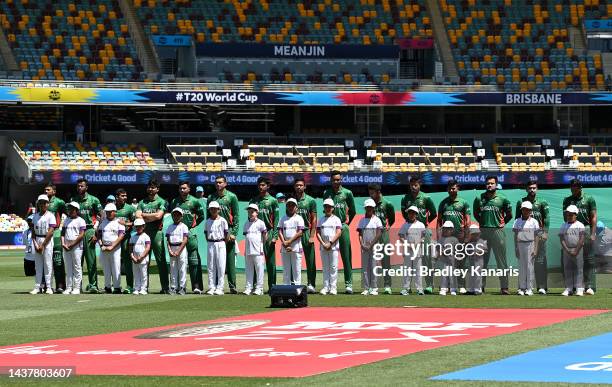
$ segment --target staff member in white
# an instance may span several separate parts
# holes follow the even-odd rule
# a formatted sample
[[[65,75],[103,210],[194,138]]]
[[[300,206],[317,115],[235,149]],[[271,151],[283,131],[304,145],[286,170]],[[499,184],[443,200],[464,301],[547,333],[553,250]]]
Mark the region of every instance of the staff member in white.
[[[264,222],[258,218],[259,209],[257,204],[252,203],[247,206],[248,215],[248,219],[243,228],[243,234],[245,237],[245,263],[246,285],[244,294],[248,295],[252,294],[259,295],[263,295],[263,281],[265,260],[264,256],[263,247],[267,237],[267,230]],[[253,277],[255,273],[256,281],[255,291],[253,293]]]
[[[103,267],[105,280],[105,293],[121,294],[121,242],[125,235],[125,226],[119,223],[116,217],[116,207],[114,203],[110,203],[105,206],[104,211],[106,216],[99,224],[97,230],[97,238],[101,247],[99,260],[103,263]],[[113,288],[111,291],[111,279]]]
[[[482,277],[481,273],[484,266],[484,254],[488,248],[487,241],[481,238],[481,230],[477,224],[471,224],[469,227],[469,239],[466,245],[466,250],[469,249],[473,254],[467,256],[470,269],[469,276],[467,280],[468,294],[475,295],[481,295],[483,291],[482,284]]]
[[[361,250],[362,280],[362,285],[363,289],[362,295],[378,295],[377,280],[374,273],[376,262],[373,257],[373,247],[380,239],[382,234],[383,226],[381,221],[378,217],[374,215],[376,204],[373,199],[366,199],[364,203],[365,215],[359,222],[357,228]]]
[[[215,201],[211,201],[208,206],[210,216],[207,220],[205,226],[205,233],[208,244],[207,266],[208,272],[209,289],[206,294],[213,295],[224,295],[224,277],[226,266],[226,242],[228,238],[228,233],[229,227],[227,222],[223,217],[219,216],[220,204]]]
[[[293,198],[289,198],[286,203],[286,214],[280,220],[278,226],[279,234],[279,238],[281,242],[281,253],[283,265],[283,283],[286,285],[297,285],[301,284],[302,252],[303,250],[301,242],[301,238],[305,225],[302,217],[297,214],[297,201]]]
[[[61,232],[61,241],[66,270],[66,289],[62,294],[80,294],[82,275],[82,271],[81,262],[83,254],[83,240],[86,228],[86,222],[77,214],[81,206],[76,202],[70,202],[67,206],[68,218],[64,220]]]
[[[148,286],[148,275],[147,270],[149,258],[149,254],[151,249],[151,241],[149,236],[144,231],[146,222],[141,218],[136,218],[133,224],[136,232],[131,238],[129,242],[130,252],[130,257],[132,261],[132,269],[134,277],[134,288],[132,294],[137,295],[146,295]]]
[[[407,219],[400,229],[398,235],[402,243],[407,243],[410,247],[406,250],[408,254],[404,255],[404,266],[410,270],[403,279],[403,288],[400,294],[406,296],[410,294],[411,281],[414,276],[414,284],[418,295],[424,295],[421,273],[422,259],[424,253],[422,250],[422,243],[424,239],[426,231],[425,225],[416,218],[419,213],[419,209],[415,206],[410,206],[407,210]]]
[[[53,294],[51,281],[53,270],[52,260],[53,250],[53,231],[57,227],[55,217],[52,213],[48,211],[49,201],[48,195],[38,195],[37,204],[37,212],[33,215],[34,234],[32,241],[32,247],[36,273],[35,278],[35,288],[29,293],[34,294],[39,293],[43,279],[43,271],[44,273],[44,279],[46,286],[45,294]]]
[[[166,236],[167,247],[170,258],[170,294],[174,294],[185,295],[185,291],[187,267],[187,251],[185,247],[188,241],[189,234],[189,230],[186,225],[182,222],[183,212],[181,208],[177,207],[172,210],[171,215],[174,223],[167,227]]]
[[[565,289],[562,293],[562,296],[569,296],[574,288],[576,289],[576,296],[584,296],[583,266],[584,264],[583,252],[583,248],[585,240],[585,227],[581,222],[577,220],[578,208],[574,205],[569,205],[565,211],[566,222],[561,227],[559,233],[562,249]]]
[[[536,237],[540,230],[539,223],[536,219],[532,217],[532,210],[533,206],[530,201],[524,201],[521,205],[521,217],[516,219],[513,226],[515,248],[515,252],[519,262],[519,288],[517,294],[522,295],[533,296],[533,287],[535,279],[534,270],[534,262],[538,249],[538,240],[541,239]]]
[[[333,199],[329,198],[323,201],[324,215],[317,221],[317,238],[320,244],[320,253],[322,262],[323,276],[323,287],[319,293],[323,295],[329,294],[333,295],[337,294],[338,259],[339,251],[339,246],[338,239],[340,238],[342,230],[342,222],[339,217],[333,214],[334,206],[335,205]]]

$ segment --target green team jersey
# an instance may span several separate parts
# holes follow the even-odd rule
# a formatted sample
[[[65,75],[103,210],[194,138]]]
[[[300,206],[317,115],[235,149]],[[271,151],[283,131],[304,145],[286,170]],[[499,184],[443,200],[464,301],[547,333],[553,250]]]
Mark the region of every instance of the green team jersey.
[[[103,208],[98,198],[85,192],[85,194],[82,198],[78,195],[71,198],[71,202],[73,201],[78,203],[80,207],[79,214],[80,212],[80,217],[84,219],[87,226],[89,227],[93,226],[94,220],[99,214]]]
[[[310,230],[311,226],[310,219],[311,214],[317,214],[317,207],[315,199],[311,196],[304,193],[301,199],[298,200],[298,208],[297,213],[304,219],[305,230]]]
[[[437,217],[437,212],[433,200],[426,194],[421,191],[419,191],[418,195],[414,198],[411,193],[405,194],[401,201],[401,205],[402,215],[407,222],[408,216],[407,209],[412,206],[416,206],[419,210],[419,212],[417,216],[417,220],[421,222],[426,226]]]
[[[116,219],[121,221],[128,222],[133,222],[135,218],[136,209],[131,205],[126,203],[124,203],[120,209],[118,205],[117,206]],[[126,229],[127,231],[127,226]]]
[[[191,195],[189,195],[183,200],[180,196],[172,200],[169,210],[171,211],[177,207],[183,209],[183,215],[182,222],[190,229],[197,227],[205,218],[204,208],[203,208],[201,200]]]
[[[239,203],[236,195],[226,189],[221,197],[217,192],[215,192],[208,196],[206,208],[208,208],[208,204],[214,201],[218,202],[220,206],[220,210],[219,215],[228,221],[229,233],[231,235],[237,236],[239,225]],[[206,213],[207,219],[210,215],[208,210]]]
[[[438,224],[442,224],[446,221],[452,221],[456,231],[466,227],[465,218],[471,215],[470,206],[466,200],[458,196],[453,200],[448,196],[439,204],[438,213],[439,219]]]
[[[335,202],[334,214],[339,217],[342,223],[348,224],[348,220],[353,218],[356,213],[354,198],[353,193],[349,190],[343,187],[342,186],[336,194],[331,187],[324,191],[323,195],[323,199],[331,198]]]
[[[263,221],[268,231],[268,239],[276,239],[278,235],[277,224],[280,219],[279,204],[276,198],[268,193],[263,197],[258,195],[251,200],[248,204],[256,204],[258,207],[258,218]]]
[[[64,201],[56,196],[54,196],[54,197],[50,199],[48,210],[49,211],[54,214],[56,220],[56,224],[59,226],[61,222],[61,217],[63,213],[65,213],[66,209],[66,205]]]
[[[479,197],[475,198],[473,206],[475,219],[479,222],[480,227],[489,228],[503,228],[507,222],[512,218],[512,210],[510,201],[505,197],[496,193],[494,197],[488,198],[486,197],[486,193],[482,193]]]
[[[377,201],[374,213],[381,221],[386,231],[394,224],[395,220],[395,210],[393,206],[390,202],[383,198],[378,202]]]
[[[167,202],[157,194],[154,199],[150,200],[148,197],[140,201],[138,205],[137,209],[141,211],[145,214],[152,214],[156,213],[161,210],[161,211],[166,212],[167,210]],[[158,231],[162,230],[163,224],[163,216],[162,219],[151,222],[147,222],[145,225],[145,233],[154,233]]]
[[[537,220],[541,228],[545,230],[549,228],[550,221],[549,212],[549,205],[546,200],[541,200],[536,197],[534,201],[531,202],[533,206],[532,211],[532,217]],[[517,219],[521,217],[521,208],[522,202],[526,201],[530,201],[527,196],[516,202],[516,209],[515,218]]]
[[[596,211],[596,202],[594,198],[588,194],[582,193],[581,197],[575,197],[570,195],[563,200],[563,212],[570,205],[574,205],[578,208],[579,212],[576,219],[586,226],[588,225],[592,227],[596,225],[591,225],[591,221],[590,216],[592,211]]]

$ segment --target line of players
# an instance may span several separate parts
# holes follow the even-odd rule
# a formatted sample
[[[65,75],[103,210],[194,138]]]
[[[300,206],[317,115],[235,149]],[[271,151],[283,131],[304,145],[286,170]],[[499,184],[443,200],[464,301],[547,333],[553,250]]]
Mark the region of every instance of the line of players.
[[[237,293],[235,269],[236,248],[239,220],[238,199],[227,187],[227,180],[220,175],[215,182],[215,191],[206,202],[191,195],[189,182],[178,183],[179,196],[168,205],[158,194],[159,184],[154,180],[147,185],[147,196],[135,208],[127,203],[127,192],[117,189],[115,203],[104,208],[96,197],[87,193],[88,183],[83,178],[77,182],[77,193],[67,205],[55,195],[55,187],[49,183],[37,202],[37,211],[32,218],[31,255],[35,260],[36,285],[31,293],[52,293],[51,276],[55,269],[56,291],[66,293],[80,293],[81,261],[87,263],[89,283],[85,291],[98,294],[96,244],[100,246],[100,260],[104,267],[106,293],[121,293],[120,272],[123,264],[127,286],[123,293],[147,294],[148,256],[151,251],[158,267],[162,293],[185,294],[186,272],[188,268],[193,293],[203,293],[202,271],[195,228],[206,219],[205,236],[208,242],[208,294],[223,294],[226,273],[230,292]],[[352,259],[349,226],[356,214],[353,193],[341,184],[342,174],[334,171],[331,175],[331,185],[323,194],[325,215],[318,219],[315,199],[305,193],[306,185],[303,178],[294,179],[294,197],[287,201],[287,214],[280,218],[278,201],[269,194],[270,182],[265,177],[258,180],[259,195],[252,199],[248,208],[249,219],[244,226],[247,287],[244,293],[263,294],[264,265],[268,274],[268,289],[276,283],[276,242],[280,240],[283,265],[283,283],[301,284],[301,258],[306,259],[308,292],[315,293],[316,274],[314,241],[319,240],[324,280],[323,294],[337,294],[338,257],[343,261],[345,293],[352,294]],[[468,262],[486,268],[492,251],[495,255],[498,270],[508,269],[503,227],[512,219],[511,202],[497,191],[497,177],[486,177],[486,191],[473,201],[473,217],[481,227],[472,226],[470,205],[459,195],[459,183],[448,182],[448,196],[436,208],[430,197],[421,191],[421,179],[415,176],[410,178],[409,191],[401,200],[401,213],[407,223],[400,230],[400,238],[414,238],[406,232],[418,222],[423,225],[422,240],[431,243],[430,225],[435,219],[442,238],[452,237],[461,243],[482,240],[487,246],[480,262],[459,261],[451,257],[438,257],[443,266],[462,268]],[[583,192],[580,181],[572,180],[571,193],[563,202],[567,222],[560,230],[578,229],[578,237],[561,235],[566,282],[565,296],[575,289],[578,295],[584,287],[588,295],[595,292],[595,264],[591,247],[594,240],[597,215],[595,200]],[[549,204],[537,197],[537,182],[528,182],[526,196],[517,202],[517,223],[523,228],[530,217],[540,231],[525,233],[515,226],[516,251],[520,264],[519,294],[531,294],[534,271],[537,291],[546,295],[547,285],[546,242],[549,225]],[[395,222],[395,208],[382,196],[380,185],[370,184],[369,189],[370,200],[366,200],[366,214],[357,227],[361,246],[363,294],[378,294],[378,278],[373,277],[372,249],[375,243],[389,243],[389,231]],[[444,279],[440,293],[479,293],[485,284],[467,286],[463,277]],[[173,221],[165,236],[170,265],[166,264],[162,230],[163,216],[171,208]],[[426,275],[424,289],[416,277],[417,293],[433,294],[433,275]],[[508,294],[508,274],[499,276],[502,295]],[[391,294],[391,276],[383,276],[384,293]],[[422,254],[422,264],[430,269],[435,266],[431,256]],[[390,268],[390,257],[386,254],[382,260],[382,269]],[[402,294],[408,294],[410,282],[405,281]],[[60,229],[59,225],[64,212],[68,216]],[[591,232],[585,237],[586,226]]]

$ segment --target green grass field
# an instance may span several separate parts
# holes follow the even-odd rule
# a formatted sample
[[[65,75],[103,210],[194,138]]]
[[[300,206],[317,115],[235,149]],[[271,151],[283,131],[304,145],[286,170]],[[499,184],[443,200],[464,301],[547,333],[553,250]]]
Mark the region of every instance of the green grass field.
[[[143,297],[128,295],[94,295],[84,294],[79,296],[43,295],[32,296],[26,293],[32,288],[34,279],[23,277],[21,253],[0,252],[0,345],[11,345],[49,339],[72,337],[207,320],[268,311],[269,297],[226,295],[222,297],[198,296],[167,296],[151,294]],[[113,385],[149,385],[162,382],[165,386],[209,385],[280,386],[316,385],[337,386],[357,385],[384,386],[390,385],[439,386],[448,385],[448,381],[429,381],[430,377],[503,358],[528,351],[609,332],[612,325],[612,312],[549,326],[459,345],[445,347],[316,376],[296,379],[272,378],[136,377],[102,376],[79,376],[66,380],[20,380],[18,384],[73,385],[104,386]],[[383,295],[376,297],[366,297],[358,295],[313,296],[308,299],[311,306],[345,307],[400,307],[404,306],[470,308],[537,308],[612,309],[612,290],[601,288],[595,296],[566,298],[558,295],[561,289],[552,289],[552,294],[545,296],[524,297],[489,294],[479,297],[460,296],[456,297]],[[460,386],[523,385],[527,383],[451,382]],[[152,293],[159,289],[158,281],[152,276]],[[0,385],[15,384],[5,378],[0,380]],[[244,276],[239,274],[241,283]]]

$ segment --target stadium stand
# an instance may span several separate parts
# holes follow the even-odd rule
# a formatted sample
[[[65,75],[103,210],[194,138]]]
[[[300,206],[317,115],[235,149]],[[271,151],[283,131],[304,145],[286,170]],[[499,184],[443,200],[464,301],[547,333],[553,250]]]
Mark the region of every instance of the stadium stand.
[[[569,148],[571,151],[568,155],[568,164],[582,171],[600,171],[612,169],[612,158],[610,154],[612,151],[612,146],[606,145],[599,145],[571,144]]]
[[[543,152],[542,146],[540,145],[531,144],[519,145],[510,143],[512,144],[494,144],[493,149],[496,159],[497,164],[502,172],[509,171],[530,171],[534,172],[539,171],[544,171],[546,167],[546,156]]]
[[[27,229],[27,225],[26,221],[17,215],[13,214],[0,214],[0,232],[21,232]]]
[[[373,166],[389,172],[443,171],[444,172],[450,172],[454,171],[461,172],[476,171],[480,167],[471,145],[459,145],[455,146],[445,145],[374,145],[368,155],[372,160]]]

